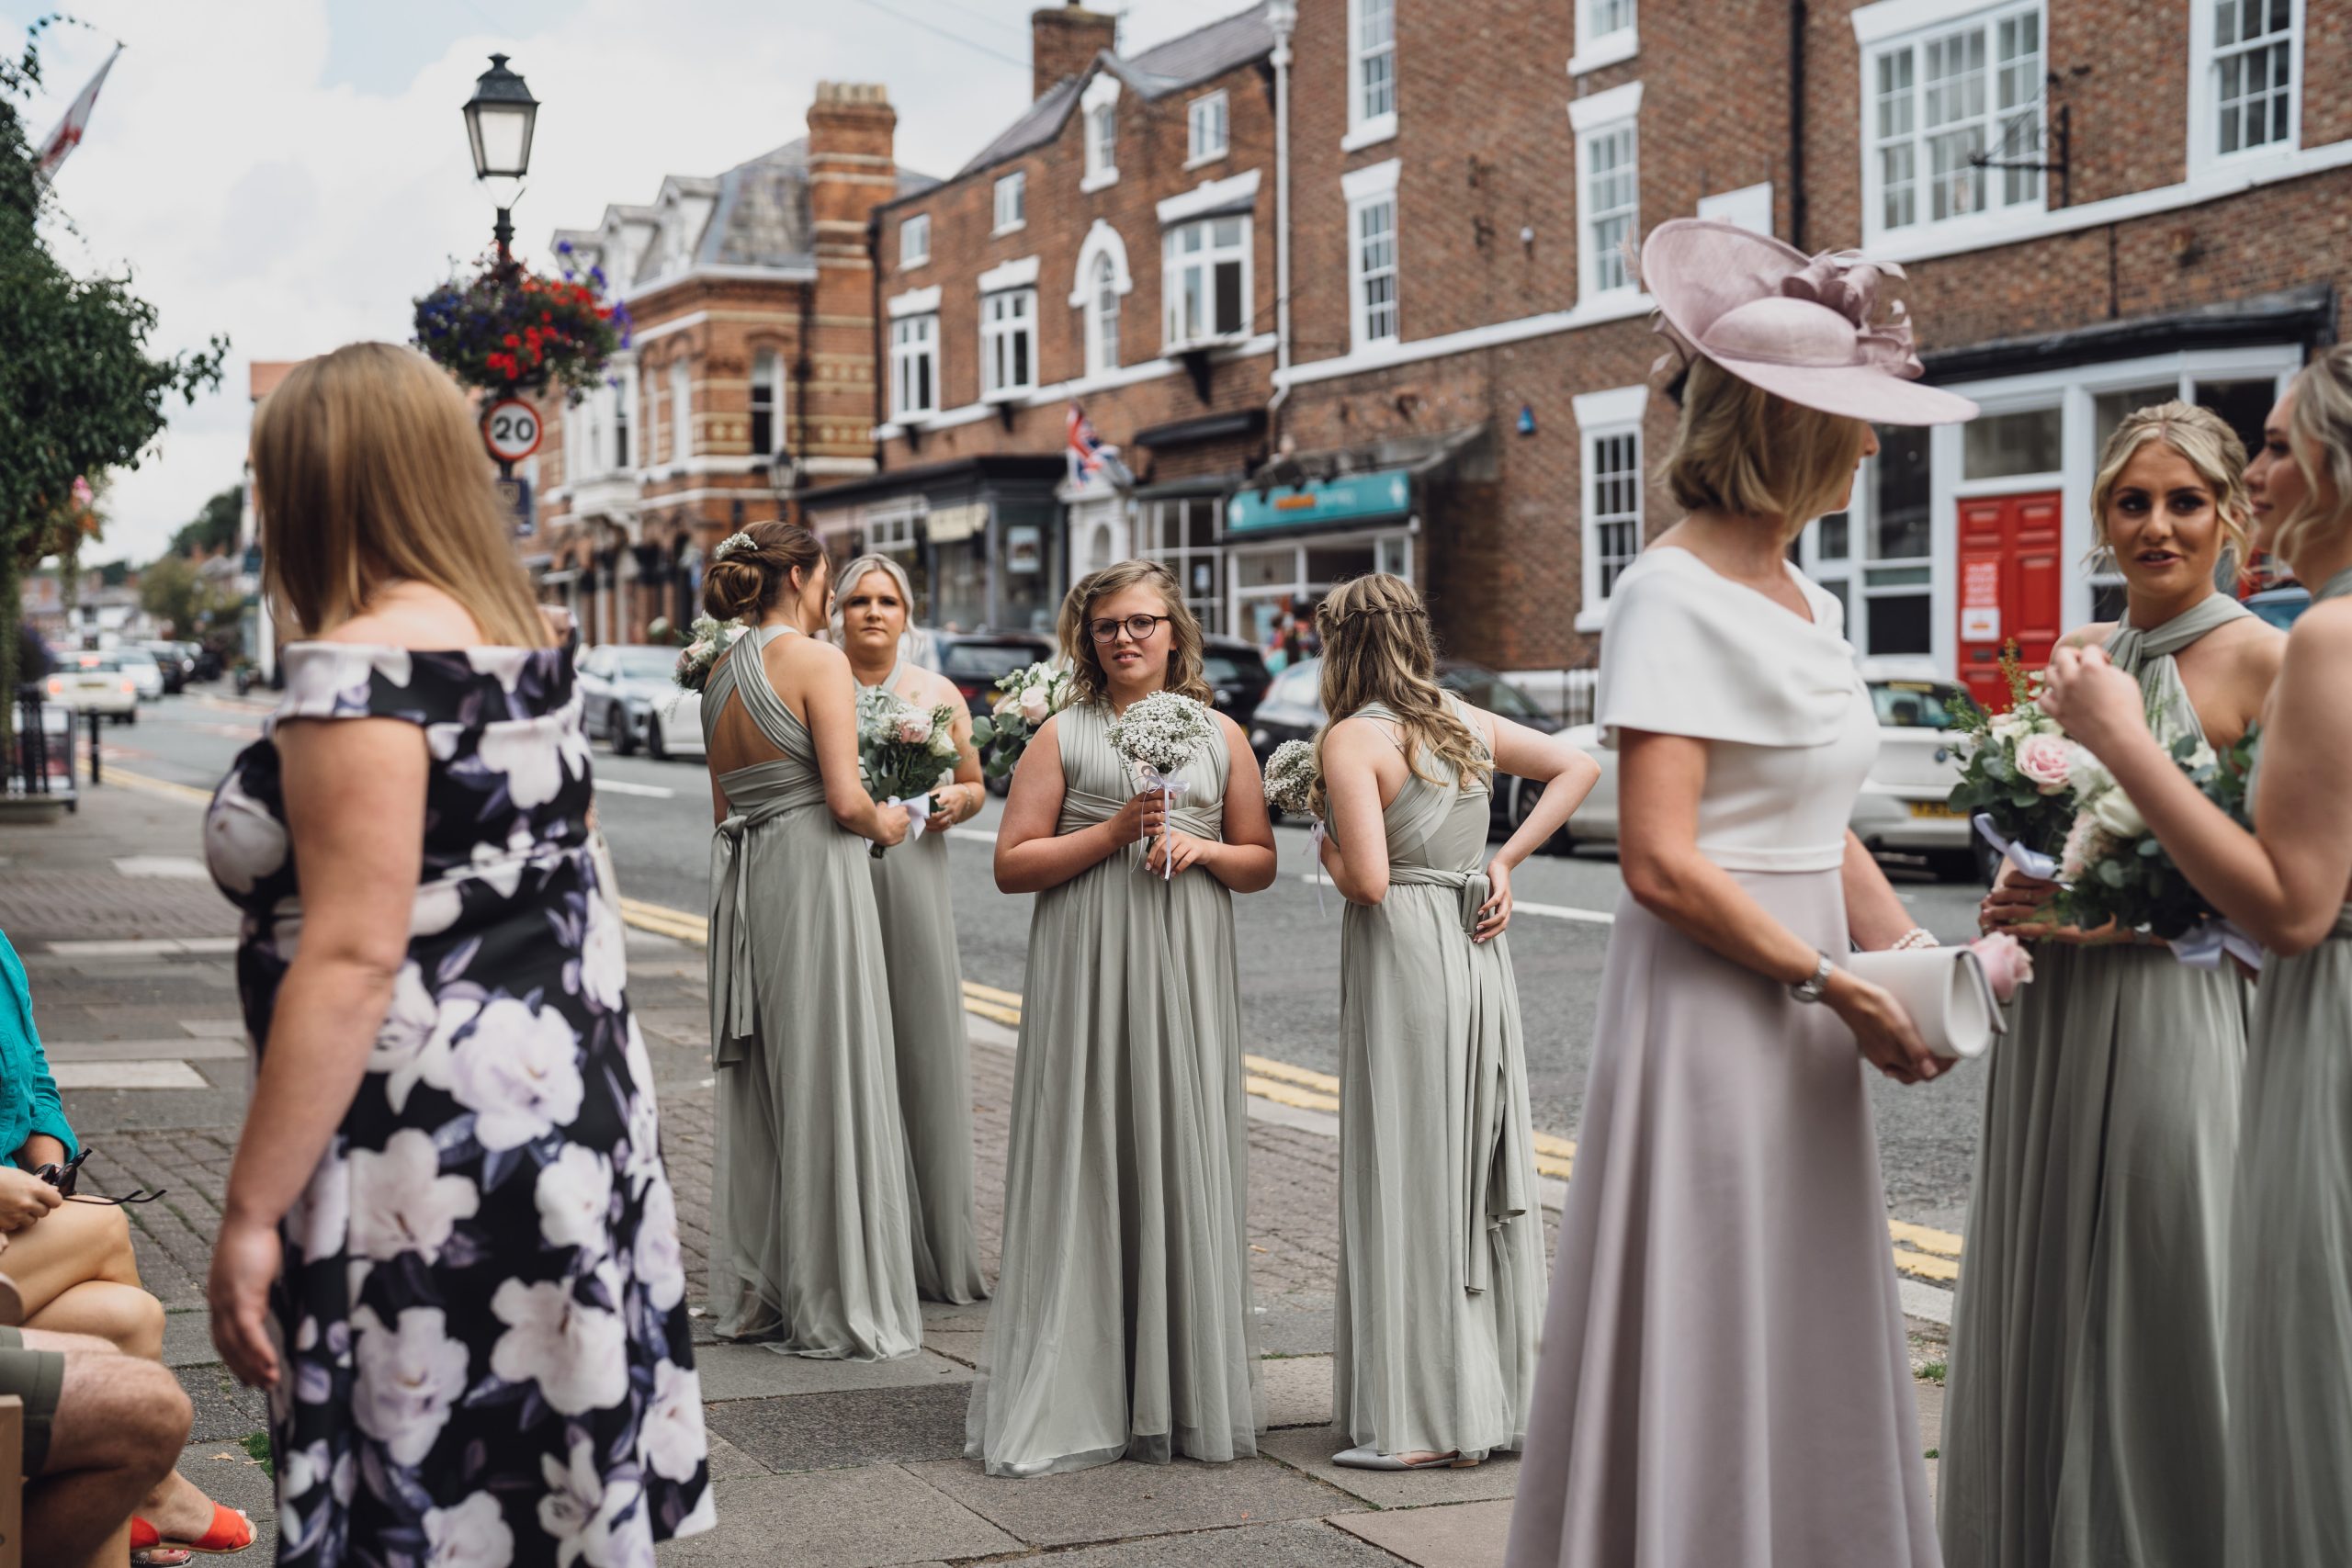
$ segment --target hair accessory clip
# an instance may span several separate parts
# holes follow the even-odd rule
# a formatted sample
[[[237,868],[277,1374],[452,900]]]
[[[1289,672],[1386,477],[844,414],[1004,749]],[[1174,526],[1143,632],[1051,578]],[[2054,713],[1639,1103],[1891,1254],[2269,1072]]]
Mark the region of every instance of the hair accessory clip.
[[[724,559],[739,549],[756,548],[755,544],[745,532],[739,531],[724,538],[713,547],[710,558],[715,561]]]

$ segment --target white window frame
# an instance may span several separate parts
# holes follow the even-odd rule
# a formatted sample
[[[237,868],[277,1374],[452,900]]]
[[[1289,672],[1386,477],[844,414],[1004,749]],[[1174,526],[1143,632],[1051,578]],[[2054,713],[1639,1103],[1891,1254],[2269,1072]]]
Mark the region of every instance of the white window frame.
[[[1250,334],[1254,300],[1254,223],[1250,212],[1225,212],[1173,223],[1163,231],[1163,353],[1172,353],[1246,340]],[[1215,320],[1216,279],[1219,265],[1238,258],[1240,321],[1232,327],[1219,332]],[[1188,336],[1183,330],[1184,277],[1197,269],[1205,275],[1202,294],[1206,315],[1199,333]],[[1228,221],[1239,224],[1238,243],[1219,246],[1216,239],[1216,225]],[[1181,249],[1181,236],[1196,229],[1204,232],[1202,249],[1187,255]]]
[[[1638,277],[1615,254],[1617,247],[1596,245],[1594,227],[1604,219],[1623,216],[1626,233],[1637,241],[1640,234],[1640,166],[1638,117],[1643,87],[1638,81],[1570,101],[1569,117],[1576,145],[1579,305],[1637,296]],[[1592,167],[1595,151],[1621,134],[1630,140],[1634,204],[1628,209],[1595,209]],[[1605,249],[1612,254],[1605,263],[1600,252]]]
[[[1934,217],[1931,205],[1937,178],[1930,166],[1931,134],[1927,128],[1928,49],[1973,33],[1983,44],[1982,107],[1973,118],[1983,132],[1983,152],[2003,161],[2026,162],[2042,156],[2047,143],[2047,94],[2041,82],[2049,70],[2050,37],[2046,0],[2005,0],[1996,4],[1963,8],[1939,5],[1925,8],[1921,25],[1882,36],[1871,28],[1861,50],[1860,145],[1862,164],[1864,243],[1871,246],[1883,238],[2011,231],[2019,217],[2048,212],[2048,176],[2034,171],[1987,169],[1981,171],[1983,204],[1973,210]],[[2037,27],[2034,75],[2038,90],[2029,106],[2003,109],[1999,102],[2005,69],[1999,52],[2002,26],[2030,15]],[[1894,135],[1882,135],[1880,62],[1906,56],[1910,66],[1905,126]],[[1910,151],[1911,211],[1905,222],[1887,224],[1883,152],[1905,143]],[[2021,116],[2030,106],[2035,118],[2033,138],[2005,142],[2004,124]],[[2194,9],[2211,4],[2210,0],[2195,0]],[[1858,36],[1867,30],[1858,18]]]
[[[1401,162],[1396,158],[1343,175],[1341,191],[1346,203],[1350,283],[1350,316],[1352,348],[1360,353],[1374,345],[1401,343],[1400,255],[1400,223],[1396,195]],[[1387,212],[1387,260],[1384,268],[1368,266],[1363,223],[1366,215],[1385,208]],[[1389,282],[1385,330],[1378,332],[1366,290],[1373,280],[1384,275]]]
[[[1701,197],[1696,209],[1699,218],[1729,223],[1769,237],[1773,233],[1773,186],[1770,180]]]
[[[643,467],[650,469],[662,460],[662,400],[658,371],[650,370],[641,377],[644,429],[643,434]]]
[[[614,470],[629,470],[640,466],[636,460],[639,455],[632,438],[635,434],[634,412],[639,393],[637,371],[633,366],[622,366],[617,372],[619,386],[610,389],[610,427],[612,442],[607,468]]]
[[[692,457],[694,446],[694,433],[691,384],[692,373],[690,362],[684,357],[671,362],[670,387],[673,432],[673,462],[684,463]]]
[[[916,213],[902,220],[899,231],[899,265],[902,269],[925,265],[930,261],[930,240],[931,216],[927,213]]]
[[[751,444],[753,457],[770,457],[785,449],[785,380],[783,355],[773,347],[754,351],[747,406],[746,433],[750,437],[752,414],[756,414],[764,379],[768,384],[769,441],[763,451],[754,438]]]
[[[1090,193],[1115,184],[1120,177],[1116,161],[1117,105],[1121,90],[1121,78],[1106,71],[1095,73],[1080,96],[1080,119],[1083,163],[1080,191]]]
[[[983,402],[1003,401],[1033,392],[1038,385],[1037,291],[1033,284],[985,291],[980,301],[980,340]],[[1024,361],[1025,379],[1011,379],[1016,357]],[[1025,354],[1015,355],[1015,340],[1026,338]]]
[[[1025,227],[1025,170],[1015,170],[996,178],[992,189],[993,237],[1016,231]]]
[[[2216,40],[2215,0],[2192,0],[2190,33],[2188,160],[2191,172],[2202,172],[2245,161],[2297,152],[2301,148],[2301,109],[2305,76],[2305,0],[2290,0],[2286,38],[2257,46],[2266,50],[2283,40],[2289,48],[2289,76],[2286,110],[2287,130],[2283,138],[2224,152],[2220,145],[2222,103],[2219,79],[2222,64]],[[2232,54],[2246,52],[2233,45]]]
[[[1599,632],[1605,625],[1611,594],[1604,591],[1599,458],[1603,443],[1631,442],[1632,467],[1611,471],[1631,480],[1633,503],[1630,513],[1620,509],[1605,514],[1609,524],[1632,525],[1631,547],[1620,557],[1619,575],[1638,555],[1645,542],[1646,490],[1643,448],[1643,422],[1649,392],[1644,384],[1578,395],[1571,400],[1579,433],[1581,599],[1574,625],[1578,633]]]
[[[1100,306],[1098,269],[1106,263],[1111,271],[1112,288],[1123,307],[1124,298],[1134,290],[1124,241],[1106,220],[1097,218],[1082,243],[1068,304],[1081,313],[1087,375],[1101,375],[1117,368],[1117,357],[1113,355],[1107,364],[1102,352],[1096,316]],[[1123,321],[1118,334],[1120,354],[1134,345],[1126,341],[1126,323]]]
[[[935,310],[896,314],[890,324],[889,363],[892,417],[900,423],[935,413],[939,406],[939,317]],[[915,372],[919,366],[928,372],[918,379]],[[914,396],[919,387],[923,395],[919,403]]]
[[[1116,265],[1108,254],[1097,254],[1091,269],[1092,276],[1087,280],[1089,298],[1084,307],[1086,372],[1090,375],[1107,375],[1119,367],[1121,348],[1120,313],[1123,294]]]
[[[1638,52],[1637,0],[1572,0],[1575,16],[1575,51],[1567,64],[1570,74],[1577,77],[1634,57]]]
[[[1349,130],[1342,141],[1342,151],[1352,152],[1396,136],[1397,125],[1396,101],[1398,87],[1395,35],[1396,0],[1346,0],[1348,28],[1346,85]],[[1386,109],[1368,112],[1363,80],[1365,64],[1375,59],[1386,60]],[[1366,8],[1377,8],[1386,18],[1386,39],[1379,42],[1366,40]]]
[[[1192,99],[1187,106],[1187,170],[1226,158],[1230,152],[1229,101],[1227,93],[1221,89]]]

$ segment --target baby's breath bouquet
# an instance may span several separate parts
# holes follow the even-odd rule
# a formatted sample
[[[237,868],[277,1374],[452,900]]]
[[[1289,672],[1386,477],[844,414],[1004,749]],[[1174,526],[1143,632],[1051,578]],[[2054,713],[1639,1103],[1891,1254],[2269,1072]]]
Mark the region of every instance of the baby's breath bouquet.
[[[1187,788],[1178,772],[1215,735],[1215,723],[1206,706],[1195,699],[1163,690],[1139,699],[1108,725],[1108,739],[1114,750],[1137,767],[1142,789],[1159,792],[1170,810]],[[1172,859],[1165,874],[1172,878]]]
[[[998,696],[989,714],[974,721],[973,738],[983,757],[984,773],[992,780],[1009,776],[1037,729],[1069,701],[1071,683],[1069,671],[1041,660],[1001,678],[995,684]]]
[[[701,693],[716,660],[747,629],[739,622],[723,623],[707,615],[695,617],[690,626],[689,639],[681,653],[673,671],[673,682],[683,689]]]
[[[932,809],[932,792],[951,780],[959,749],[952,728],[956,708],[945,704],[922,708],[884,689],[862,691],[858,702],[858,735],[861,774],[870,794],[910,810],[909,842],[920,837]],[[869,852],[877,860],[886,852],[883,845],[873,844]]]
[[[1313,792],[1319,775],[1311,744],[1294,739],[1281,743],[1269,757],[1264,769],[1264,792],[1269,804],[1286,815],[1311,818]]]

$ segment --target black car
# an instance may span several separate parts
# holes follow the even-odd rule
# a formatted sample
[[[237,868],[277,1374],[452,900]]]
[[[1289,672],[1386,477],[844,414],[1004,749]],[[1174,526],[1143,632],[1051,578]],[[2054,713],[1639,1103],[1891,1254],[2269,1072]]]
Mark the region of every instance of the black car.
[[[1272,678],[1259,649],[1243,639],[1213,635],[1204,637],[1204,674],[1213,690],[1213,706],[1246,728],[1263,699]]]
[[[927,632],[924,636],[927,644],[921,663],[951,680],[975,716],[988,714],[997,698],[996,682],[1002,677],[1054,657],[1054,643],[1043,635],[1018,631],[996,632],[983,630],[970,633]]]
[[[1276,675],[1247,727],[1250,741],[1261,764],[1277,746],[1289,739],[1311,740],[1326,720],[1319,695],[1320,660],[1307,659],[1290,665]],[[1563,723],[1539,708],[1527,695],[1493,671],[1458,660],[1441,660],[1438,671],[1440,683],[1472,705],[1546,734],[1563,729]],[[1516,829],[1541,795],[1542,784],[1499,773],[1494,777],[1490,833],[1504,837]]]

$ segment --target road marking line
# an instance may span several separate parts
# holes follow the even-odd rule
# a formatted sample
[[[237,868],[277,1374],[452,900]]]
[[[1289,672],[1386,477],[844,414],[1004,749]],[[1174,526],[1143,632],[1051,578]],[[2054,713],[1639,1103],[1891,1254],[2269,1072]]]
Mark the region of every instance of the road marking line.
[[[100,787],[108,783],[120,784],[130,788],[198,806],[209,806],[212,797],[210,792],[141,774],[102,761],[102,782]]]
[[[164,855],[135,855],[117,858],[112,863],[118,874],[128,878],[204,880],[209,878],[207,869],[193,857]]]
[[[1959,1275],[1959,1263],[1955,1260],[1914,1251],[1898,1246],[1893,1248],[1893,1257],[1898,1269],[1918,1276],[1948,1283],[1956,1281]]]
[[[1907,1244],[1923,1251],[1938,1254],[1956,1259],[1962,1256],[1963,1242],[1962,1236],[1900,1221],[1890,1221],[1890,1230],[1895,1242]]]
[[[90,1062],[58,1061],[50,1067],[56,1087],[61,1090],[209,1089],[212,1085],[184,1059],[150,1059]]]
[[[988,987],[968,979],[962,981],[963,991],[967,997],[973,997],[1018,1010],[1022,1004],[1021,994]]]
[[[594,790],[661,799],[675,798],[678,792],[672,787],[642,784],[631,782],[608,778],[596,778],[594,784]]]

